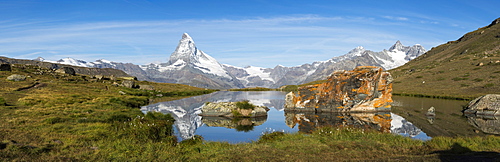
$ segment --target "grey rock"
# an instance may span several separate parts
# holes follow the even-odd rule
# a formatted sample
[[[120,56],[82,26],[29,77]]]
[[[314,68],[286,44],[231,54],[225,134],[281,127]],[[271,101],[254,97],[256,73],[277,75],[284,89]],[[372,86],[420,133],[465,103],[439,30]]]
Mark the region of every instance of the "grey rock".
[[[8,75],[7,80],[12,81],[22,81],[26,80],[26,76],[17,74],[14,74],[9,76]]]
[[[271,110],[265,106],[256,106],[253,110],[249,109],[240,109],[236,106],[236,102],[226,102],[210,103],[210,102],[205,104],[202,108],[202,113],[199,115],[204,116],[215,116],[232,117],[236,117],[234,112],[236,112],[240,114],[244,117],[258,117],[267,116],[267,111]]]

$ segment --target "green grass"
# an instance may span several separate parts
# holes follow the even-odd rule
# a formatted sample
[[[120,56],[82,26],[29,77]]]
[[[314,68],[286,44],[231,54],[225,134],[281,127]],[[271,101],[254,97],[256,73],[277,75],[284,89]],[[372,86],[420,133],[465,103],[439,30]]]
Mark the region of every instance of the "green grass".
[[[246,100],[242,100],[244,101],[240,101],[236,102],[236,107],[240,109],[251,109],[253,110],[256,106],[248,102],[250,101]]]

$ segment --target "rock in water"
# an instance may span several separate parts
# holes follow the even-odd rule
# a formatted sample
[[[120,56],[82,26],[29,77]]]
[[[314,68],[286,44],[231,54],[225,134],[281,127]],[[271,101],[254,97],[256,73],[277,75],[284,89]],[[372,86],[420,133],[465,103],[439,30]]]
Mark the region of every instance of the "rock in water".
[[[238,102],[219,102],[217,103],[207,103],[202,107],[202,111],[201,116],[209,116],[230,117],[267,117],[267,113],[270,109],[264,106],[256,106],[252,109],[242,109],[238,108],[237,103]]]
[[[7,80],[14,81],[22,81],[26,80],[26,76],[17,74],[14,74],[9,76],[8,75]]]
[[[464,111],[464,113],[469,114],[483,115],[490,116],[500,116],[500,94],[488,94],[483,96],[482,96],[475,99],[470,102],[469,103],[467,107]]]
[[[386,111],[390,110],[392,101],[392,77],[389,72],[384,72],[382,68],[371,66],[360,66],[351,71],[336,71],[329,77],[325,83],[300,87],[297,94],[294,93],[287,95],[287,102],[285,105],[285,110],[304,111],[327,112],[367,112]]]

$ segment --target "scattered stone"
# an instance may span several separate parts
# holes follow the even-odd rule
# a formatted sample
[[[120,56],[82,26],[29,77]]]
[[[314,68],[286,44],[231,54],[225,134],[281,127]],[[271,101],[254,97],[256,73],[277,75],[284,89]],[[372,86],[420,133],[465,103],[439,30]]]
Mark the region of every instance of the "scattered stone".
[[[120,85],[116,82],[114,82],[113,81],[112,86],[118,86]]]
[[[241,114],[241,117],[260,117],[267,116],[267,111],[271,110],[270,109],[264,106],[255,106],[253,110],[251,109],[241,109],[236,106],[236,102],[220,102],[216,103],[207,103],[202,107],[202,111],[201,116],[210,116],[231,117],[239,117]]]
[[[122,86],[129,88],[135,88],[135,82],[131,80],[125,80],[122,82]]]
[[[59,144],[63,144],[63,142],[59,140],[52,140],[52,142]]]
[[[483,96],[482,96],[475,99],[470,102],[469,103],[467,107],[464,111],[464,113],[469,114],[473,114],[485,116],[500,116],[500,94],[488,94]]]
[[[155,86],[149,85],[139,85],[139,89],[146,90],[155,90],[154,87]]]
[[[119,91],[119,94],[124,95],[126,95],[126,93],[122,91]]]
[[[485,63],[481,62],[476,65],[477,66],[483,66],[484,64]]]
[[[0,71],[11,71],[11,65],[9,64],[0,64]]]
[[[332,112],[365,112],[388,111],[390,110],[392,101],[392,76],[387,72],[383,72],[382,68],[371,66],[360,66],[351,71],[339,70],[341,71],[336,71],[329,77],[325,83],[300,87],[299,88],[297,94],[294,93],[288,94],[286,99],[285,110],[298,111]]]
[[[26,80],[26,76],[17,74],[12,74],[14,75],[9,75],[11,76],[7,77],[7,80],[12,81],[22,81]]]

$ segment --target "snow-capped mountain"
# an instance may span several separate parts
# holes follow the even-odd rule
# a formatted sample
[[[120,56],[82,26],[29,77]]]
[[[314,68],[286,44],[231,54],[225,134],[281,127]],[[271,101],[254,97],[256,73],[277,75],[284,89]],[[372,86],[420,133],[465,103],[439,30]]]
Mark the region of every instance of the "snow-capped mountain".
[[[291,67],[276,66],[275,68],[267,68],[251,67],[253,66],[242,68],[229,65],[224,65],[229,72],[236,77],[247,87],[254,87],[256,86],[276,88],[284,85],[301,84],[313,81],[326,79],[330,74],[336,70],[349,70],[354,68],[357,66],[379,66],[387,70],[400,66],[426,52],[425,48],[418,44],[411,47],[402,45],[400,41],[398,41],[388,49],[380,52],[375,52],[368,50],[361,46],[355,48],[346,54],[341,56],[335,57],[325,61],[320,61],[309,64],[304,64],[299,66]]]
[[[184,33],[175,51],[171,54],[168,62],[159,64],[137,65],[129,63],[120,63],[104,60],[98,60],[94,62],[89,62],[68,58],[62,59],[58,61],[49,61],[42,58],[36,58],[40,61],[72,65],[77,66],[103,68],[112,68],[121,70],[130,75],[136,76],[140,80],[145,80],[159,82],[174,83],[185,84],[198,87],[220,89],[251,87],[264,87],[277,88],[284,85],[294,85],[301,84],[313,81],[326,79],[330,74],[336,70],[349,70],[359,66],[379,66],[387,70],[400,66],[426,52],[425,48],[418,44],[411,46],[404,46],[399,40],[387,50],[379,52],[375,52],[368,50],[361,46],[355,48],[344,55],[332,58],[328,60],[315,62],[292,67],[286,67],[279,65],[273,68],[265,68],[250,66],[244,68],[225,64],[221,64],[215,59],[196,47],[193,39],[186,33]]]
[[[38,57],[38,58],[34,60],[38,61],[54,63],[69,65],[75,66],[86,67],[94,67],[94,64],[92,62],[88,62],[81,60],[79,60],[71,58],[64,58],[57,61],[55,61],[45,60],[44,58],[40,57]]]
[[[175,51],[171,55],[169,60],[167,63],[143,65],[141,67],[153,81],[157,81],[171,83],[176,83],[185,84],[198,87],[207,88],[223,89],[236,88],[244,88],[243,84],[226,70],[222,65],[213,58],[197,48],[192,38],[186,33],[184,33]]]

